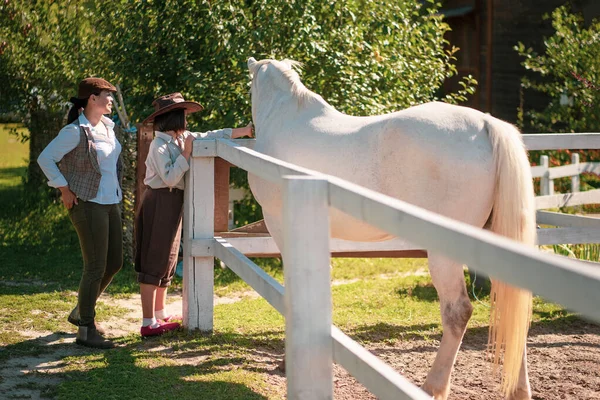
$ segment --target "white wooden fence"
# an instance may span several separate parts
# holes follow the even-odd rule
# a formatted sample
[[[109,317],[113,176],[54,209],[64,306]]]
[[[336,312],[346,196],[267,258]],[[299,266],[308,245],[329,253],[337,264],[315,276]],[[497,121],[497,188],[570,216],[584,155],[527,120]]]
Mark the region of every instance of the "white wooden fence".
[[[251,141],[233,141],[220,139],[195,141],[190,171],[186,179],[187,190],[185,196],[184,251],[184,326],[211,332],[213,325],[213,257],[217,257],[249,284],[286,318],[286,370],[289,399],[333,399],[332,375],[332,360],[341,365],[380,399],[428,399],[427,395],[331,324],[331,295],[329,271],[330,253],[335,246],[352,246],[352,244],[329,241],[328,208],[333,207],[410,242],[396,241],[395,245],[439,252],[480,272],[534,292],[600,322],[600,270],[589,264],[540,252],[499,236],[447,218],[345,181],[290,164],[256,152],[249,148]],[[214,181],[214,157],[219,157],[262,178],[281,185],[284,203],[285,239],[284,251],[286,255],[285,278],[286,289],[252,262],[229,240],[213,237]],[[575,134],[571,135],[524,135],[529,149],[600,149],[600,134]],[[559,229],[598,229],[598,223],[589,218],[562,215],[554,213],[538,213],[538,222],[550,225],[571,227]],[[580,204],[590,201],[582,192],[560,199],[561,204]],[[266,245],[264,241],[246,247]],[[364,248],[365,244],[355,244],[353,248]]]

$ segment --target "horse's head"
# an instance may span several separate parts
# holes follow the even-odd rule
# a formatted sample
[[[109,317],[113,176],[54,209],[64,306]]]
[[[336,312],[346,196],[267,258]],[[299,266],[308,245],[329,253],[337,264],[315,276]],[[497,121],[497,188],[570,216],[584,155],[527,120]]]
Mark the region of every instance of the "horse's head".
[[[296,68],[300,66],[299,62],[288,60],[279,61],[271,59],[266,59],[257,61],[252,57],[248,59],[248,67],[252,82],[251,86],[252,108],[252,114],[255,125],[259,127],[261,122],[261,118],[268,114],[273,107],[284,98],[297,97],[307,90],[301,82]]]

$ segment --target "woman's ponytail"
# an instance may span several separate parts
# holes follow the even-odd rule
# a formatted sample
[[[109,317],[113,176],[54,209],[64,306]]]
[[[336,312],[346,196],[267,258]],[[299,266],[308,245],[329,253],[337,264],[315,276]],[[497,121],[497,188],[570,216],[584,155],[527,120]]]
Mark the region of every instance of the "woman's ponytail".
[[[80,99],[76,97],[72,97],[69,101],[73,104],[70,109],[67,118],[67,124],[71,124],[73,122],[78,119],[80,113],[79,110],[86,107],[88,100],[88,98],[82,99]]]

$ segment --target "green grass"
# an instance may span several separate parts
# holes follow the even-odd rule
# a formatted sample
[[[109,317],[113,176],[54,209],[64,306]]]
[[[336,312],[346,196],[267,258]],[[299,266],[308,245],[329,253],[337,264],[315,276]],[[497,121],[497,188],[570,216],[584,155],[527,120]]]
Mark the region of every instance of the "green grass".
[[[54,371],[53,376],[61,379],[56,386],[23,382],[19,387],[41,388],[44,396],[61,399],[147,399],[149,391],[167,398],[192,399],[285,399],[285,391],[272,383],[274,379],[283,379],[274,369],[273,359],[281,358],[284,350],[284,318],[263,299],[248,298],[231,304],[222,304],[215,307],[213,335],[179,332],[144,341],[136,333],[117,339],[121,347],[110,351],[97,351],[78,348],[76,354],[61,359],[63,366]],[[49,200],[41,194],[26,192],[21,182],[26,169],[27,146],[13,141],[0,125],[0,275],[0,365],[9,358],[45,355],[58,349],[75,348],[74,344],[60,343],[49,346],[42,340],[30,339],[26,331],[74,332],[65,318],[75,303],[82,262],[77,237],[60,202]],[[414,274],[426,270],[427,262],[423,259],[333,259],[331,274],[333,282],[333,320],[345,333],[365,344],[387,344],[410,339],[440,340],[441,322],[438,297],[428,274]],[[572,323],[577,317],[558,306],[536,298],[534,304],[534,324],[562,325]],[[251,288],[228,269],[215,268],[215,294],[223,296],[238,296]],[[132,266],[126,264],[109,288],[109,296],[120,298],[138,291]],[[479,293],[482,302],[474,302],[474,311],[468,329],[485,335],[489,313],[486,293]],[[283,282],[283,270],[280,261],[259,259],[258,263],[278,281]],[[126,310],[100,302],[97,317],[102,320],[123,314]],[[174,288],[182,287],[178,278]]]

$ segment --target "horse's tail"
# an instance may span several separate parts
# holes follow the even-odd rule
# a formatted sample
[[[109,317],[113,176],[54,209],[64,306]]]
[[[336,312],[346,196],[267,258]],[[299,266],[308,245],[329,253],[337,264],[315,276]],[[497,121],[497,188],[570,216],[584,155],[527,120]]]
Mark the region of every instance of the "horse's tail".
[[[532,246],[536,244],[536,233],[535,198],[529,160],[519,131],[513,126],[503,121],[490,117],[486,117],[486,126],[493,149],[496,185],[496,189],[491,218],[490,231]],[[531,292],[511,286],[498,280],[492,280],[490,299],[492,306],[488,344],[493,356],[494,366],[498,365],[503,351],[503,391],[506,397],[516,389],[525,349],[531,315],[532,299]]]

